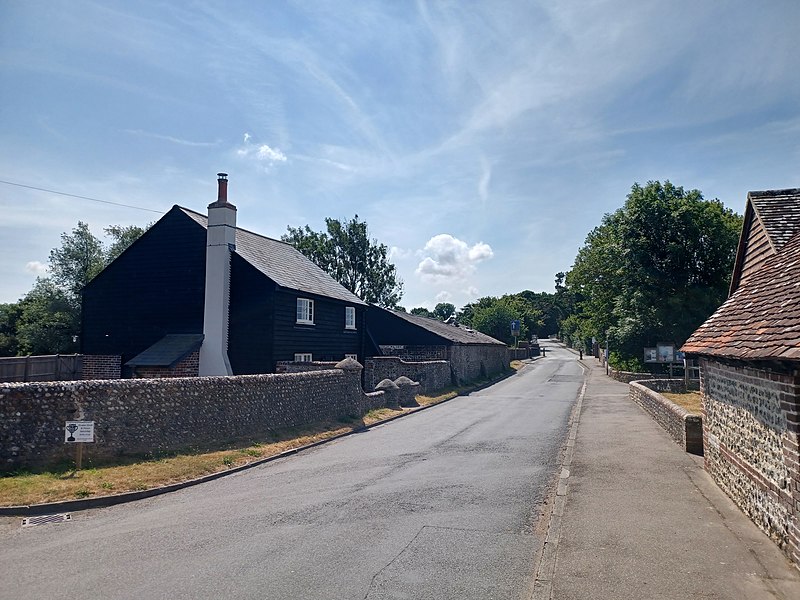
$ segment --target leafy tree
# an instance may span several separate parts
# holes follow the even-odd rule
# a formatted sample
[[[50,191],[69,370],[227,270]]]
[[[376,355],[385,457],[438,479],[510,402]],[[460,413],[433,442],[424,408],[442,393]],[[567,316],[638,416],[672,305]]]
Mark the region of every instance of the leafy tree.
[[[432,312],[432,316],[437,319],[441,321],[447,321],[450,317],[454,316],[456,311],[455,306],[451,303],[438,303],[434,308]]]
[[[75,338],[80,330],[80,313],[73,297],[49,278],[38,278],[33,288],[20,302],[21,312],[17,324],[18,354],[51,354],[76,352],[78,346]]]
[[[510,328],[511,321],[520,320],[520,339],[527,339],[542,327],[542,311],[533,304],[525,295],[533,292],[524,292],[517,294],[505,295],[499,298],[493,297],[484,297],[473,303],[466,305],[459,313],[459,322],[508,344],[512,344],[514,340]]]
[[[0,304],[0,356],[13,356],[17,355],[19,348],[19,342],[17,336],[17,331],[18,323],[22,310],[20,303],[9,303],[5,304]]]
[[[108,265],[151,227],[154,223],[148,223],[145,227],[141,227],[133,225],[129,226],[114,225],[104,228],[104,232],[112,241],[105,251],[105,264]]]
[[[71,234],[61,233],[61,246],[50,251],[49,270],[53,281],[75,299],[79,298],[81,290],[96,275],[105,267],[105,255],[102,242],[91,233],[86,223],[79,221]]]
[[[370,239],[366,222],[358,221],[358,214],[352,219],[343,223],[336,219],[325,218],[327,232],[313,232],[308,225],[301,228],[287,227],[288,233],[282,236],[281,240],[291,244],[345,287],[366,302],[390,308],[396,306],[401,299],[403,285],[394,265],[388,261],[388,247],[374,239]]]
[[[579,251],[572,269],[565,277],[565,284],[574,301],[572,315],[563,323],[572,339],[584,341],[593,336],[601,340],[607,336],[619,362],[639,361],[643,348],[664,341],[681,344],[726,298],[742,219],[718,200],[706,201],[698,190],[687,191],[668,182],[650,181],[644,187],[634,183],[623,207],[603,218],[601,225],[590,232],[583,247]]]
[[[427,317],[433,317],[433,313],[426,308],[422,307],[416,307],[411,309],[410,314]]]

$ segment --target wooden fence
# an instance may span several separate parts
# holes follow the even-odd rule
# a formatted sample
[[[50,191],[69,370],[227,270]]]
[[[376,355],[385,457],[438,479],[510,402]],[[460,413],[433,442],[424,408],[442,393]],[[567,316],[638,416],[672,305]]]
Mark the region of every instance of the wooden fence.
[[[81,379],[83,355],[75,354],[73,355],[49,355],[0,358],[0,382],[64,381]]]

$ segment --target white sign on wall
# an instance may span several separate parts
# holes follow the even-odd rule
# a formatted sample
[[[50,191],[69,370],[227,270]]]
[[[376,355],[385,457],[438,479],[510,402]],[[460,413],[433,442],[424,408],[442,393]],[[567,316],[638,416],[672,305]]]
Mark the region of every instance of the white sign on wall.
[[[68,421],[65,425],[65,443],[94,442],[94,421]]]

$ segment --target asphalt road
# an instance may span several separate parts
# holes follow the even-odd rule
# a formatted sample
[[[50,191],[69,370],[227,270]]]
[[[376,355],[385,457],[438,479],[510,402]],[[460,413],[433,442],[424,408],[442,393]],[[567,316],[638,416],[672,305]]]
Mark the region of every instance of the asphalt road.
[[[72,514],[72,522],[21,528],[18,522],[0,533],[0,598],[149,598],[382,599],[391,598],[480,600],[527,597],[532,587],[534,558],[543,541],[535,525],[550,489],[567,431],[568,417],[584,377],[574,354],[555,348],[519,373],[487,389],[309,451],[192,488],[130,504]]]

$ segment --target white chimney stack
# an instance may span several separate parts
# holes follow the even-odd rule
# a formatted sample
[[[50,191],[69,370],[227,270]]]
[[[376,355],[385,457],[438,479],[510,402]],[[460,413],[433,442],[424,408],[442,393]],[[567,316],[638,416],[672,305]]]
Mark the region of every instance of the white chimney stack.
[[[231,254],[235,249],[236,207],[227,201],[227,173],[218,173],[218,200],[208,206],[208,219],[207,236],[203,342],[200,350],[199,363],[199,376],[218,376],[233,375],[228,356],[228,338]]]

